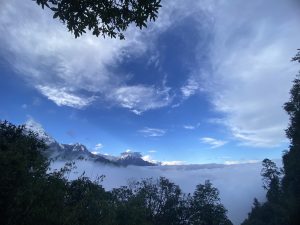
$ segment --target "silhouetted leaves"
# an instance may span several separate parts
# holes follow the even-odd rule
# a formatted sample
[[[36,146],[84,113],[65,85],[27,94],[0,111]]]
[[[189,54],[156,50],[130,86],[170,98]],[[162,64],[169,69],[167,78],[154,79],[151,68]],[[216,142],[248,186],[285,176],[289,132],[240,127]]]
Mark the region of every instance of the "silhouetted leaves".
[[[33,0],[44,9],[45,7],[49,9],[53,12],[53,19],[59,18],[67,27],[69,31],[73,32],[76,38],[80,36],[88,30],[92,31],[92,34],[97,36],[101,35],[104,37],[108,36],[112,38],[120,37],[119,38],[124,40],[124,32],[130,24],[134,24],[141,29],[147,26],[147,22],[156,20],[161,0]]]

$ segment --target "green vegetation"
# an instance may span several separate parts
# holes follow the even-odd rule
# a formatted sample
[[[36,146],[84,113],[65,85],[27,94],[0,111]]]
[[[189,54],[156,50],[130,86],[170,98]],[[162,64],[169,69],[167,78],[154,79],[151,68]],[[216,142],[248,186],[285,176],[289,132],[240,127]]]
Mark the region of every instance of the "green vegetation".
[[[119,38],[124,40],[124,33],[130,24],[134,24],[141,29],[147,27],[146,23],[151,20],[154,21],[157,17],[158,11],[161,6],[160,3],[161,0],[84,0],[86,1],[78,0],[33,0],[44,9],[45,7],[49,9],[53,12],[53,19],[57,18],[66,25],[68,30],[74,33],[76,39],[88,30],[92,31],[92,34],[97,36],[102,35],[103,37],[108,36],[112,38],[120,37]]]
[[[78,179],[70,181],[65,178],[72,168],[73,164],[69,163],[59,171],[50,173],[48,169],[49,163],[42,153],[46,148],[45,144],[37,138],[35,134],[27,130],[22,126],[16,126],[6,122],[0,122],[0,167],[1,171],[0,182],[0,224],[7,225],[51,225],[69,225],[97,225],[101,224],[110,225],[198,225],[232,225],[226,215],[226,211],[220,202],[218,190],[207,180],[204,185],[198,185],[192,196],[183,194],[179,187],[165,178],[153,179],[147,179],[133,182],[126,186],[107,191],[101,186],[101,176],[97,181],[92,181],[82,175]]]
[[[288,113],[290,120],[288,128],[286,130],[286,136],[289,138],[290,142],[289,150],[284,152],[283,159],[283,168],[280,172],[275,163],[268,159],[264,159],[262,174],[264,183],[264,187],[267,191],[267,201],[264,203],[259,203],[255,198],[253,207],[248,217],[241,225],[300,225],[300,145],[300,83],[299,74],[294,81],[293,86],[290,92],[290,100],[284,104],[284,110]],[[300,50],[297,55],[292,60],[300,62]]]

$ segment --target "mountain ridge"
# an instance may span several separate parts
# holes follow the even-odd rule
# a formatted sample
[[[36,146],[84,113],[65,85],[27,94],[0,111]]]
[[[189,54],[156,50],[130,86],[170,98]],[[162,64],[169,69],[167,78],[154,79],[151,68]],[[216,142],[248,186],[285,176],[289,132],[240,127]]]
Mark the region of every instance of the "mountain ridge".
[[[39,139],[44,141],[48,147],[46,151],[45,150],[45,154],[49,159],[56,160],[65,160],[69,161],[76,160],[85,160],[92,161],[105,164],[109,164],[117,166],[127,166],[131,165],[138,166],[154,166],[158,165],[151,162],[146,161],[142,158],[142,154],[139,152],[128,151],[121,153],[120,157],[108,155],[100,154],[95,154],[88,150],[86,146],[80,143],[70,144],[64,144],[57,141],[47,133],[41,125],[33,120],[31,119],[26,122],[25,127],[28,131],[31,131],[36,134]]]

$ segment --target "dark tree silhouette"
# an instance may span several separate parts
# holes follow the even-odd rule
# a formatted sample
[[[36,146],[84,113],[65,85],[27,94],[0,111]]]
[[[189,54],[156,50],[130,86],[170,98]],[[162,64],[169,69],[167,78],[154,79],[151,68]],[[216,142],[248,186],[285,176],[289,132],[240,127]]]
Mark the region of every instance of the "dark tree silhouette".
[[[287,112],[290,118],[289,125],[286,131],[286,135],[290,140],[290,144],[289,151],[286,151],[283,158],[284,171],[285,175],[282,182],[283,188],[285,195],[285,200],[288,202],[287,205],[288,210],[290,219],[289,224],[300,224],[300,72],[295,80],[292,88],[290,92],[290,99],[284,106],[285,111]],[[300,50],[297,55],[293,59],[293,61],[298,61],[300,64]]]
[[[57,18],[65,24],[66,24],[69,31],[74,33],[76,39],[88,30],[92,31],[92,34],[97,36],[101,35],[104,37],[108,36],[112,38],[120,37],[120,39],[124,39],[124,32],[130,24],[134,24],[141,29],[147,26],[147,21],[154,21],[157,17],[158,11],[161,6],[160,4],[161,0],[33,0],[44,9],[45,7],[50,9],[54,13],[52,18]]]
[[[190,203],[190,207],[189,211],[190,215],[189,222],[190,225],[232,225],[231,221],[227,218],[226,213],[227,211],[221,203],[219,196],[219,192],[216,188],[212,186],[211,182],[207,180],[204,185],[201,184],[197,186]]]

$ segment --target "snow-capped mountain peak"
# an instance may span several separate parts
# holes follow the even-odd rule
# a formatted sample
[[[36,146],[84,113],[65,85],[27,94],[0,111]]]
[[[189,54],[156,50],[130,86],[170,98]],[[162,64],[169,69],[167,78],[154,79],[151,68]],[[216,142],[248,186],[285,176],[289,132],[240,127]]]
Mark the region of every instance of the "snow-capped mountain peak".
[[[41,124],[30,118],[25,124],[26,130],[31,131],[37,134],[39,139],[43,140],[48,146],[46,153],[47,157],[58,160],[75,160],[79,159],[90,160],[96,162],[107,163],[111,163],[115,165],[128,166],[128,165],[145,166],[152,166],[156,164],[143,160],[141,152],[136,152],[129,150],[122,153],[120,157],[113,156],[100,154],[95,154],[89,151],[85,145],[78,143],[70,144],[66,144],[58,143],[55,139],[48,135],[44,129]]]
[[[44,142],[48,145],[52,144],[56,142],[54,138],[53,138],[49,135],[46,132],[40,123],[37,122],[31,118],[32,119],[27,120],[27,122],[25,124],[25,128],[28,130],[33,132],[37,134],[39,139],[46,141]]]
[[[126,151],[126,152],[121,153],[121,157],[120,157],[121,159],[132,158],[142,158],[142,154],[139,152]]]

